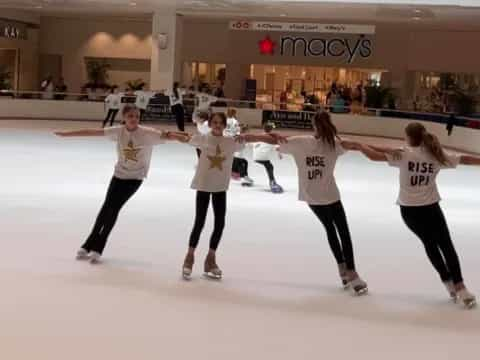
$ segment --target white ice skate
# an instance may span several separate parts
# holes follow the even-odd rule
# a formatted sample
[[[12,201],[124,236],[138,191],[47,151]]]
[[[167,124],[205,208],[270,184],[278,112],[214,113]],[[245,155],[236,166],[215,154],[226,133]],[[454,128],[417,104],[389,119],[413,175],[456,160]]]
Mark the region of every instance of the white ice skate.
[[[92,250],[89,254],[89,260],[90,264],[95,265],[96,265],[101,263],[101,254],[97,252],[93,251]]]
[[[457,301],[457,292],[453,283],[454,282],[450,280],[443,283],[446,288],[452,301],[455,302]]]
[[[182,275],[185,280],[191,280],[192,271],[193,269],[194,259],[194,255],[189,253],[189,254],[186,255],[183,266],[182,271]]]
[[[349,280],[348,286],[351,287],[355,294],[360,296],[368,293],[368,286],[366,282],[362,280],[358,275],[356,278],[350,281]]]
[[[88,251],[82,248],[81,248],[77,251],[76,256],[76,260],[88,260],[89,258],[89,256]]]
[[[205,261],[204,268],[204,276],[210,279],[219,280],[222,278],[222,272],[216,263],[216,259],[215,254],[213,254],[209,253]]]
[[[246,187],[250,187],[253,186],[254,182],[250,177],[246,176],[244,177],[243,177],[241,185]]]
[[[471,309],[476,306],[476,297],[465,288],[457,292],[457,296],[459,301],[468,309]]]
[[[347,272],[346,264],[344,263],[338,265],[339,273],[342,283],[343,286],[346,290],[349,286],[349,278]]]

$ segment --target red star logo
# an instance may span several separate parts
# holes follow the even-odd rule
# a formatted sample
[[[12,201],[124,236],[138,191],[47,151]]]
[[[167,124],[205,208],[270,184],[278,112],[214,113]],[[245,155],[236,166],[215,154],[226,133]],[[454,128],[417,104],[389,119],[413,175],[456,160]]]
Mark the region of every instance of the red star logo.
[[[274,55],[276,44],[277,46],[276,42],[272,41],[270,37],[270,36],[267,35],[265,39],[262,40],[258,42],[260,53],[263,55]]]

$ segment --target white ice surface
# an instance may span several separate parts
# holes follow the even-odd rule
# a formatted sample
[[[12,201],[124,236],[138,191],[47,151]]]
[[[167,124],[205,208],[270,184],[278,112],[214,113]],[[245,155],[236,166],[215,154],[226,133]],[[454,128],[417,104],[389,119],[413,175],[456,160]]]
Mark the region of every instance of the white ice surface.
[[[211,282],[201,279],[200,272],[211,228],[210,216],[201,241],[193,281],[188,283],[180,279],[180,270],[193,220],[194,192],[189,188],[196,157],[193,149],[181,144],[166,144],[155,149],[149,178],[122,212],[105,251],[105,264],[94,267],[73,260],[75,251],[87,236],[105,194],[115,159],[114,144],[101,138],[63,139],[51,135],[50,130],[56,127],[79,128],[85,123],[2,121],[0,125],[0,146],[2,177],[0,191],[0,359],[70,360],[79,359],[263,359],[432,359],[477,358],[480,345],[480,311],[464,311],[448,301],[445,290],[427,260],[420,243],[402,223],[395,201],[397,189],[397,172],[383,164],[369,162],[358,154],[347,154],[338,163],[337,176],[353,235],[358,269],[370,286],[370,296],[356,298],[340,289],[336,268],[322,227],[304,203],[298,202],[295,169],[290,157],[275,163],[277,179],[287,192],[281,196],[264,191],[267,183],[263,168],[251,162],[250,172],[257,185],[249,190],[233,182],[229,193],[227,225],[217,258],[226,275],[222,282]],[[444,199],[443,205],[462,264],[466,281],[472,291],[480,295],[479,186],[480,169],[463,167],[440,175],[439,182]]]

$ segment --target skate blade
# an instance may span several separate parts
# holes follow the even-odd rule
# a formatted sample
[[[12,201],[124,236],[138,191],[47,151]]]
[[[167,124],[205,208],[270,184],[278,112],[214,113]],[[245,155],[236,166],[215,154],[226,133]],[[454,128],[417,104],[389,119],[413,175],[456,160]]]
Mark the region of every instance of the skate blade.
[[[253,187],[253,184],[240,184],[244,187]]]
[[[475,300],[472,301],[464,302],[464,307],[469,310],[475,308],[477,304]]]
[[[202,275],[207,279],[212,280],[217,280],[217,281],[222,279],[222,275],[219,275],[208,272],[206,272]]]
[[[368,287],[364,288],[358,289],[354,289],[354,292],[356,296],[362,296],[368,294]]]
[[[80,261],[85,261],[89,260],[89,256],[87,255],[77,255],[75,258],[75,260]]]
[[[99,260],[90,259],[89,262],[91,265],[99,265],[103,262],[100,260]]]
[[[192,279],[191,272],[190,274],[188,273],[182,272],[182,278],[187,281],[189,281]]]

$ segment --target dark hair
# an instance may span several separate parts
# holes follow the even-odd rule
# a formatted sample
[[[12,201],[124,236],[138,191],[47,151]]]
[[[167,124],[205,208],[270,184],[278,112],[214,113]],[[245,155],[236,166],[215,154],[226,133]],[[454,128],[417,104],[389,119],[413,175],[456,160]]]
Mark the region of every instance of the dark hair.
[[[208,121],[210,117],[209,113],[207,112],[201,112],[198,114],[198,118],[204,121]]]
[[[315,114],[312,122],[316,133],[316,137],[322,138],[322,141],[327,143],[333,148],[335,148],[335,140],[338,136],[337,133],[338,133],[337,129],[331,120],[330,114],[324,111],[320,111]]]
[[[222,121],[223,126],[226,127],[227,125],[227,118],[225,114],[226,113],[220,112],[216,112],[211,115],[208,121],[209,121],[209,126],[210,126],[212,121],[214,117],[220,117]]]
[[[265,132],[268,133],[274,130],[275,126],[274,124],[270,122],[265,122],[267,123],[264,123],[263,127]]]
[[[178,82],[174,82],[173,87],[173,92],[176,99],[179,99],[179,95],[178,88],[179,84]]]
[[[448,161],[444,151],[438,139],[435,135],[428,132],[424,126],[421,123],[415,122],[408,125],[405,130],[406,135],[410,138],[410,145],[416,147],[421,145],[425,146],[430,154],[439,162],[444,165],[448,163]]]
[[[138,107],[133,104],[127,104],[123,107],[122,112],[122,116],[126,115],[128,113],[133,111],[138,113],[140,112],[138,108]]]

